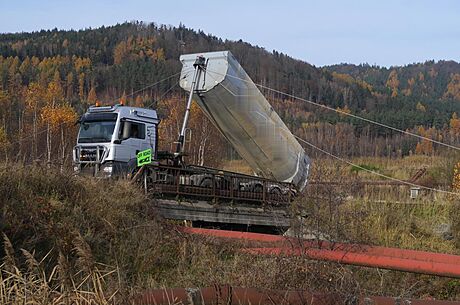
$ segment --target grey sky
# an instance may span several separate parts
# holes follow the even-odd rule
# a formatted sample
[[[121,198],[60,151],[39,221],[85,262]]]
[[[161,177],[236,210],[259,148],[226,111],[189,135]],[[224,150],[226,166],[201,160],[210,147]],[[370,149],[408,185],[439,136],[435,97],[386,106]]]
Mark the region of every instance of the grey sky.
[[[460,61],[460,1],[450,0],[429,1],[425,0],[345,1],[333,0],[319,1],[270,1],[242,1],[238,0],[230,1],[205,0],[197,1],[158,1],[138,0],[130,1],[48,0],[34,1],[30,0],[14,1],[0,0],[0,32],[14,32],[56,28],[63,29],[76,29],[106,25],[112,25],[118,22],[137,20],[177,26],[181,22],[188,27],[199,29],[225,39],[243,40],[263,47],[270,51],[274,49],[318,66],[344,62],[377,64],[386,66],[401,65],[433,59],[440,59]]]

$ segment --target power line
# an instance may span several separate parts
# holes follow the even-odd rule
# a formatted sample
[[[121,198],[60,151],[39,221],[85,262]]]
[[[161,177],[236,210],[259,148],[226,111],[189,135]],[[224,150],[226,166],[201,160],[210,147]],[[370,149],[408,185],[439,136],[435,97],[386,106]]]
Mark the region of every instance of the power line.
[[[148,108],[152,106],[155,102],[157,103],[161,101],[165,96],[177,86],[179,82],[175,82],[172,86],[161,95],[158,99],[153,101],[144,107]]]
[[[146,86],[142,88],[132,92],[125,97],[129,97],[134,95],[138,93],[154,86],[158,84],[168,80],[176,76],[181,74],[183,72],[181,71],[180,71],[156,82],[152,84]],[[115,99],[115,100],[119,100],[124,97],[122,95],[121,97]]]
[[[369,119],[350,113],[337,109],[330,107],[326,105],[315,102],[287,93],[274,89],[264,85],[255,83],[249,80],[244,79],[239,77],[227,74],[223,74],[212,70],[206,69],[206,71],[224,76],[226,76],[237,79],[267,90],[289,97],[295,99],[300,100],[313,105],[332,111],[339,113],[339,114],[351,117],[373,124],[386,128],[424,140],[434,143],[456,150],[460,151],[460,147],[459,147],[439,141],[420,135],[416,134],[412,132],[403,130],[392,126]],[[231,91],[231,90],[222,85],[225,89],[235,96],[239,96]]]
[[[396,178],[389,176],[373,171],[342,158],[331,153],[303,139],[296,135],[294,135],[295,138],[313,148],[329,156],[347,164],[383,178],[387,179],[403,184],[407,185],[437,192],[442,193],[454,195],[460,195],[460,193],[443,190],[424,186],[407,181]],[[242,95],[236,94],[231,90],[227,87],[221,83],[219,84],[227,91],[234,96],[241,97],[247,97],[252,95]],[[210,77],[216,80],[211,74]],[[238,79],[245,81],[249,81],[239,78]],[[330,108],[334,111],[336,109]],[[454,147],[456,149],[460,148]]]
[[[146,86],[127,95],[125,96],[131,96],[146,89],[150,88],[161,83],[170,79],[182,73],[180,71],[158,81],[152,84]],[[35,136],[43,133],[47,131],[48,129],[49,128],[45,128],[43,129],[36,132],[36,133],[29,136],[23,137],[17,141],[9,142],[8,145],[14,145],[25,141]],[[61,127],[63,125],[67,123],[65,122],[61,122],[63,123],[58,124],[55,128]],[[178,84],[176,82],[175,84],[172,88],[168,89],[168,93],[174,87]],[[115,99],[116,101],[121,100],[122,97],[123,99],[123,96],[120,97]],[[164,97],[165,93],[164,95],[161,97]]]
[[[460,193],[443,190],[429,187],[417,184],[407,181],[392,177],[385,175],[375,171],[373,171],[362,166],[356,164],[345,159],[335,155],[313,144],[298,136],[295,135],[293,136],[303,143],[333,158],[364,171],[381,177],[387,179],[403,184],[407,185],[437,192],[442,193],[454,195],[460,195]]]

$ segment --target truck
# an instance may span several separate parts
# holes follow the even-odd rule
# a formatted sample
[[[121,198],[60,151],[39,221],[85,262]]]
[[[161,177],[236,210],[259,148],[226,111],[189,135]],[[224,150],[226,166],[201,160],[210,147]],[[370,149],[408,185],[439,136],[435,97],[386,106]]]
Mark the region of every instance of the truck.
[[[197,224],[205,223],[220,226],[242,227],[246,229],[269,228],[285,229],[289,227],[291,218],[289,207],[293,199],[306,188],[311,161],[302,147],[229,50],[185,55],[180,56],[182,67],[179,84],[188,94],[182,127],[178,136],[177,146],[174,152],[158,152],[158,126],[160,122],[156,110],[121,105],[105,106],[93,106],[79,119],[80,127],[76,145],[73,151],[74,169],[77,174],[88,174],[100,177],[129,176],[141,183],[162,216],[169,219],[192,221]],[[184,163],[186,130],[193,99],[222,135],[254,171],[254,176]]]

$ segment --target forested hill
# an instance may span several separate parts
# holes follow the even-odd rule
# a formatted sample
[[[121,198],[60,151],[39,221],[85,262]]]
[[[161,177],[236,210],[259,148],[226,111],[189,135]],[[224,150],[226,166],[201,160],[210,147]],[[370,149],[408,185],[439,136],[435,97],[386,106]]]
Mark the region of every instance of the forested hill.
[[[364,81],[372,86],[374,90],[382,94],[387,94],[391,93],[394,97],[400,95],[410,98],[411,97],[425,102],[436,101],[442,102],[443,101],[453,100],[460,101],[460,63],[453,61],[427,61],[424,63],[411,64],[405,66],[388,68],[364,64],[360,65],[344,64],[328,66],[324,69],[333,73],[347,74],[357,80]]]
[[[0,54],[3,58],[0,73],[0,83],[5,90],[14,78],[23,85],[46,77],[50,81],[57,69],[63,82],[71,80],[72,91],[80,93],[71,96],[74,101],[86,99],[93,86],[99,98],[106,100],[132,92],[175,72],[180,69],[179,56],[184,53],[224,50],[231,50],[251,77],[257,82],[276,89],[335,107],[348,108],[355,112],[362,112],[385,121],[397,120],[392,123],[404,128],[412,127],[417,124],[428,126],[446,123],[452,112],[459,110],[458,105],[450,103],[455,99],[460,100],[460,64],[452,62],[427,63],[389,69],[366,66],[339,65],[320,69],[276,51],[270,52],[262,48],[240,41],[228,41],[181,26],[177,27],[158,26],[154,24],[136,23],[125,23],[114,26],[74,31],[50,30],[30,33],[0,34]],[[50,70],[45,73],[29,67],[46,58],[56,60],[52,63],[41,64]],[[420,101],[429,115],[410,115]],[[393,110],[408,110],[399,118],[395,118]],[[310,119],[315,120],[323,118],[312,108],[313,115]],[[174,80],[157,89],[168,88]],[[20,75],[13,75],[16,68]],[[79,89],[79,82],[84,84]],[[75,57],[82,59],[79,63]],[[444,100],[448,103],[437,103]]]
[[[288,93],[404,129],[416,129],[420,125],[424,126],[420,133],[435,137],[445,137],[451,130],[453,112],[460,112],[460,64],[453,62],[432,62],[388,69],[368,66],[341,65],[319,68],[276,51],[269,51],[242,41],[229,41],[181,26],[174,27],[136,22],[131,22],[108,27],[80,30],[51,30],[28,33],[0,34],[0,142],[9,143],[31,131],[34,145],[40,141],[38,127],[53,124],[61,126],[59,122],[69,120],[97,100],[110,103],[122,95],[128,104],[151,105],[166,91],[178,81],[178,77],[144,90],[139,90],[181,70],[179,59],[180,54],[221,50],[230,50],[255,82]],[[323,140],[323,144],[352,155],[369,154],[394,153],[394,148],[383,148],[374,153],[371,139],[394,134],[385,129],[348,118],[269,91],[263,91],[289,126],[296,132],[311,133],[321,138],[334,138],[345,132],[351,137],[345,149],[342,142],[333,145]],[[417,143],[407,140],[404,151],[414,150]],[[362,142],[365,147],[359,151],[356,143],[364,133],[367,138]],[[181,89],[176,86],[171,94],[182,94]],[[459,139],[455,136],[445,141],[453,142]]]

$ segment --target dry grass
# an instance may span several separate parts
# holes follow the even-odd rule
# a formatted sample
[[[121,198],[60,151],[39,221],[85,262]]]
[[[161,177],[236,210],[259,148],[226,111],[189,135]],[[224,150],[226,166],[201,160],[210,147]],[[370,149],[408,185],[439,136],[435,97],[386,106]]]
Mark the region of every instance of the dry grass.
[[[249,287],[288,289],[303,289],[335,292],[348,297],[360,294],[399,295],[418,298],[429,295],[440,299],[454,299],[460,297],[459,282],[448,279],[311,261],[305,258],[269,257],[254,257],[238,252],[238,244],[231,244],[211,239],[183,235],[176,231],[170,223],[159,219],[141,191],[127,181],[107,181],[84,179],[37,167],[0,167],[0,230],[8,236],[0,250],[1,257],[5,258],[0,268],[0,303],[23,304],[26,297],[37,296],[30,304],[63,304],[91,302],[101,304],[125,304],[131,294],[146,288],[211,286],[215,283]],[[348,183],[338,186],[310,189],[307,198],[298,202],[296,207],[307,215],[302,224],[310,230],[334,240],[351,241],[454,253],[458,252],[457,239],[445,240],[431,230],[438,224],[451,221],[459,210],[447,197],[444,205],[430,204],[399,205],[391,202],[383,204],[370,201],[366,193],[350,198],[356,192],[354,179],[347,179]],[[315,174],[317,178],[326,180],[341,175],[353,178],[348,167],[326,162],[322,168],[318,166]]]
[[[18,267],[10,240],[4,235],[5,258],[0,267],[0,304],[64,304],[111,304],[120,303],[118,297],[119,289],[107,286],[107,280],[116,276],[117,269],[107,271],[107,266],[102,266],[88,261],[89,251],[88,247],[81,248],[85,242],[80,238],[76,240],[76,252],[80,255],[78,261],[86,266],[79,266],[78,271],[73,273],[71,264],[63,254],[59,252],[59,259],[57,265],[50,269],[45,266],[48,256],[38,261],[33,254],[24,249],[21,249],[23,259],[25,264],[23,268]],[[91,265],[90,271],[86,268]]]

